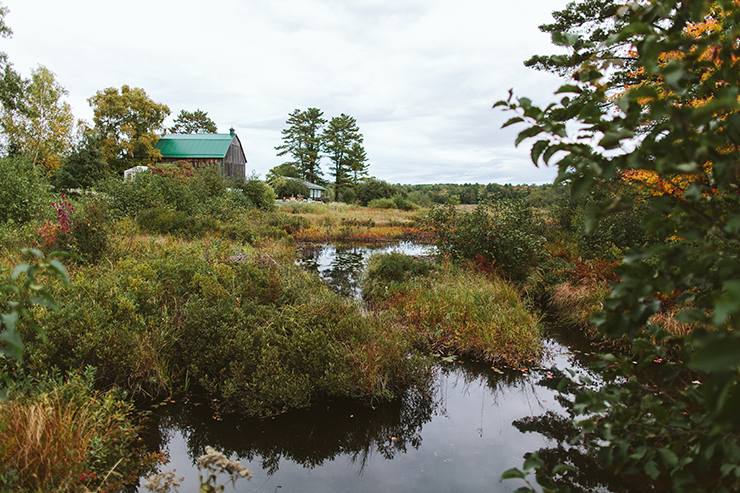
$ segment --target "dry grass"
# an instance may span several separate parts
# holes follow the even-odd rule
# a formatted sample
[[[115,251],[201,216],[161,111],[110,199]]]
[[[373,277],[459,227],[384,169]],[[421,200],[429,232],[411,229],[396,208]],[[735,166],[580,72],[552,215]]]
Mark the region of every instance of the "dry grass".
[[[567,282],[557,286],[554,290],[549,303],[550,307],[562,322],[570,326],[582,329],[585,335],[592,339],[600,336],[589,320],[590,316],[603,308],[603,301],[608,291],[603,283],[587,283],[575,284]]]
[[[650,317],[649,322],[652,324],[659,326],[674,337],[683,337],[688,335],[693,332],[694,329],[700,325],[696,324],[689,324],[680,322],[676,320],[676,316],[680,313],[680,309],[674,307],[671,309],[664,312],[660,312]]]
[[[376,209],[359,206],[335,203],[327,204],[315,203],[317,204],[287,204],[280,207],[283,212],[300,215],[304,218],[314,227],[332,225],[340,225],[344,222],[367,222],[371,221],[378,226],[399,223],[412,223],[420,219],[420,213],[416,211],[405,211],[394,209]]]
[[[90,401],[69,400],[55,390],[36,398],[33,402],[17,401],[0,404],[0,459],[4,473],[10,472],[17,477],[16,485],[24,491],[88,491],[86,484],[90,481],[97,482],[88,462],[90,450],[109,440],[113,435],[118,433],[122,418],[120,414],[100,413],[100,406],[90,405]]]
[[[392,310],[403,323],[417,330],[427,337],[434,349],[443,353],[453,352],[493,364],[519,367],[538,362],[540,355],[540,318],[526,308],[518,292],[512,285],[497,277],[458,268],[448,265],[439,274],[414,279],[409,282],[389,286],[387,293],[378,303],[379,308]]]

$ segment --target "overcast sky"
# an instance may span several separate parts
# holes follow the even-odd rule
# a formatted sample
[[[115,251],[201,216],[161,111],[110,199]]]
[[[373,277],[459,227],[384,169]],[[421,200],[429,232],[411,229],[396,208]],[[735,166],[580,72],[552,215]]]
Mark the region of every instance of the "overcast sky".
[[[501,130],[501,124],[511,116],[491,106],[507,96],[509,88],[540,103],[550,102],[560,79],[527,68],[521,63],[531,55],[555,53],[549,38],[536,27],[552,20],[551,12],[565,7],[567,0],[221,0],[216,2],[159,0],[115,2],[100,0],[3,0],[10,12],[5,20],[15,33],[11,39],[0,40],[0,49],[25,77],[39,63],[52,70],[67,91],[76,117],[92,121],[92,111],[86,100],[100,89],[126,85],[143,88],[152,100],[168,105],[172,113],[167,124],[182,110],[206,110],[223,134],[233,125],[244,147],[249,169],[263,175],[284,160],[275,154],[287,116],[295,109],[320,108],[327,119],[345,112],[357,119],[370,163],[369,174],[393,183],[548,183],[555,177],[555,169],[536,169],[529,159],[529,146],[513,147],[517,127]]]

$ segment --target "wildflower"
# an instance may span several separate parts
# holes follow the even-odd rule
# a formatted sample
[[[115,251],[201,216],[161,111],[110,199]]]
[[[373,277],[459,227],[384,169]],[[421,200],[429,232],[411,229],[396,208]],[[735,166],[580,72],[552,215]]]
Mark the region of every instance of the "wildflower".
[[[166,471],[146,479],[148,481],[142,486],[146,489],[153,492],[162,493],[170,491],[171,488],[175,488],[175,492],[184,479],[184,477],[175,480],[175,471]]]
[[[205,450],[206,454],[197,459],[199,466],[208,470],[215,474],[222,472],[226,472],[236,479],[236,476],[251,479],[253,473],[238,462],[227,458],[223,453],[217,451],[212,447],[206,445]]]

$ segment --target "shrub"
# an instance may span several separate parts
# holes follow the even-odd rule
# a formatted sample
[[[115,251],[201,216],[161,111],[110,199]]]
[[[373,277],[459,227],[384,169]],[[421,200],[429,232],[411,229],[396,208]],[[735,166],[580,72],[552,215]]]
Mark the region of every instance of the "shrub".
[[[369,202],[367,205],[369,208],[384,209],[396,209],[396,203],[390,198],[382,198],[380,199],[375,199]]]
[[[310,196],[310,191],[307,185],[302,180],[285,177],[280,177],[271,183],[271,185],[277,196],[281,198],[292,197],[299,197],[306,198]]]
[[[46,195],[43,186],[43,178],[41,172],[34,166],[32,162],[23,158],[15,158],[5,157],[0,159],[0,222],[12,221],[18,223],[27,222],[38,213]]]
[[[137,217],[138,224],[143,228],[153,232],[175,235],[187,238],[198,238],[208,231],[217,231],[220,227],[219,222],[210,217],[192,216],[185,213],[164,208],[155,208],[143,212]]]
[[[147,462],[141,462],[140,453],[135,447],[138,436],[138,428],[130,419],[134,406],[123,401],[116,392],[101,393],[93,390],[93,372],[88,369],[85,374],[72,373],[64,380],[57,376],[35,384],[35,391],[28,393],[14,392],[12,401],[0,407],[0,487],[5,491],[56,491],[87,492],[95,489],[118,490],[142,474]]]
[[[230,188],[241,191],[243,197],[235,200],[238,202],[241,201],[246,205],[250,205],[262,210],[272,210],[274,207],[275,197],[275,193],[271,187],[266,183],[258,179],[256,175],[252,175],[245,180],[236,180],[231,183]]]
[[[363,287],[364,292],[370,296],[376,289],[385,289],[389,283],[400,283],[408,280],[413,277],[420,276],[424,276],[437,269],[436,265],[424,260],[415,258],[411,256],[396,252],[373,255],[370,259],[364,276]]]
[[[82,259],[95,263],[99,260],[103,253],[107,250],[109,241],[108,234],[109,223],[108,218],[108,203],[100,197],[94,196],[83,199],[72,217],[74,245],[74,253],[78,254]]]
[[[353,204],[355,201],[356,197],[356,193],[354,189],[350,188],[344,188],[341,193],[340,196],[340,201],[349,204]]]
[[[381,309],[388,310],[401,322],[418,332],[431,350],[438,353],[455,353],[468,356],[492,364],[505,364],[519,366],[536,362],[540,354],[540,336],[539,317],[529,311],[515,288],[504,279],[494,278],[449,264],[432,276],[405,276],[403,281],[384,268],[401,267],[406,261],[386,256],[375,266],[369,267],[369,299]],[[385,283],[381,282],[384,276],[392,281]]]
[[[409,211],[419,209],[419,207],[411,201],[406,198],[406,194],[396,194],[391,198],[395,204],[395,208],[402,210]]]
[[[374,179],[370,179],[358,184],[356,191],[356,200],[360,202],[363,206],[369,206],[370,202],[380,199],[388,199],[392,197],[396,194],[396,187],[393,186],[384,181]]]
[[[427,215],[425,220],[427,228],[431,229],[437,236],[437,245],[441,253],[451,256],[453,260],[475,260],[478,255],[486,257],[501,274],[515,281],[524,281],[533,269],[549,256],[544,248],[547,239],[543,236],[544,228],[534,216],[530,207],[522,201],[500,201],[492,205],[479,205],[471,212],[460,211],[453,206],[435,207]]]
[[[105,178],[107,165],[105,161],[105,156],[94,136],[88,132],[85,132],[82,140],[65,160],[62,166],[54,175],[54,184],[57,189],[67,190],[75,188],[80,188],[87,189],[93,187],[96,183]]]

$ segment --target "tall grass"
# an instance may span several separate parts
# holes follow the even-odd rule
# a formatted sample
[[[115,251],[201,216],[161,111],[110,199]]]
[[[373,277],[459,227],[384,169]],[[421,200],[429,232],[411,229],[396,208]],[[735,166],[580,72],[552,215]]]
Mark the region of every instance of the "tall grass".
[[[45,383],[31,395],[19,395],[9,402],[0,403],[0,484],[4,491],[59,491],[82,492],[101,487],[114,490],[138,477],[140,463],[132,449],[137,436],[137,429],[129,419],[133,407],[112,395],[91,391],[91,378],[75,374],[66,382],[54,381]]]
[[[366,285],[369,298],[379,309],[391,311],[398,321],[414,329],[426,339],[433,349],[442,353],[455,353],[491,363],[518,366],[535,363],[540,357],[540,319],[525,306],[515,286],[501,279],[447,264],[438,272],[425,276],[411,276],[399,282],[380,278],[373,273],[380,271],[380,265],[391,257],[379,255],[371,259]]]
[[[295,233],[296,240],[303,241],[329,241],[334,240],[357,241],[397,240],[406,238],[418,231],[416,224],[420,216],[411,212],[387,209],[376,209],[353,205],[342,204],[304,203],[291,203],[281,205],[281,211],[302,217],[305,221],[305,228]]]

